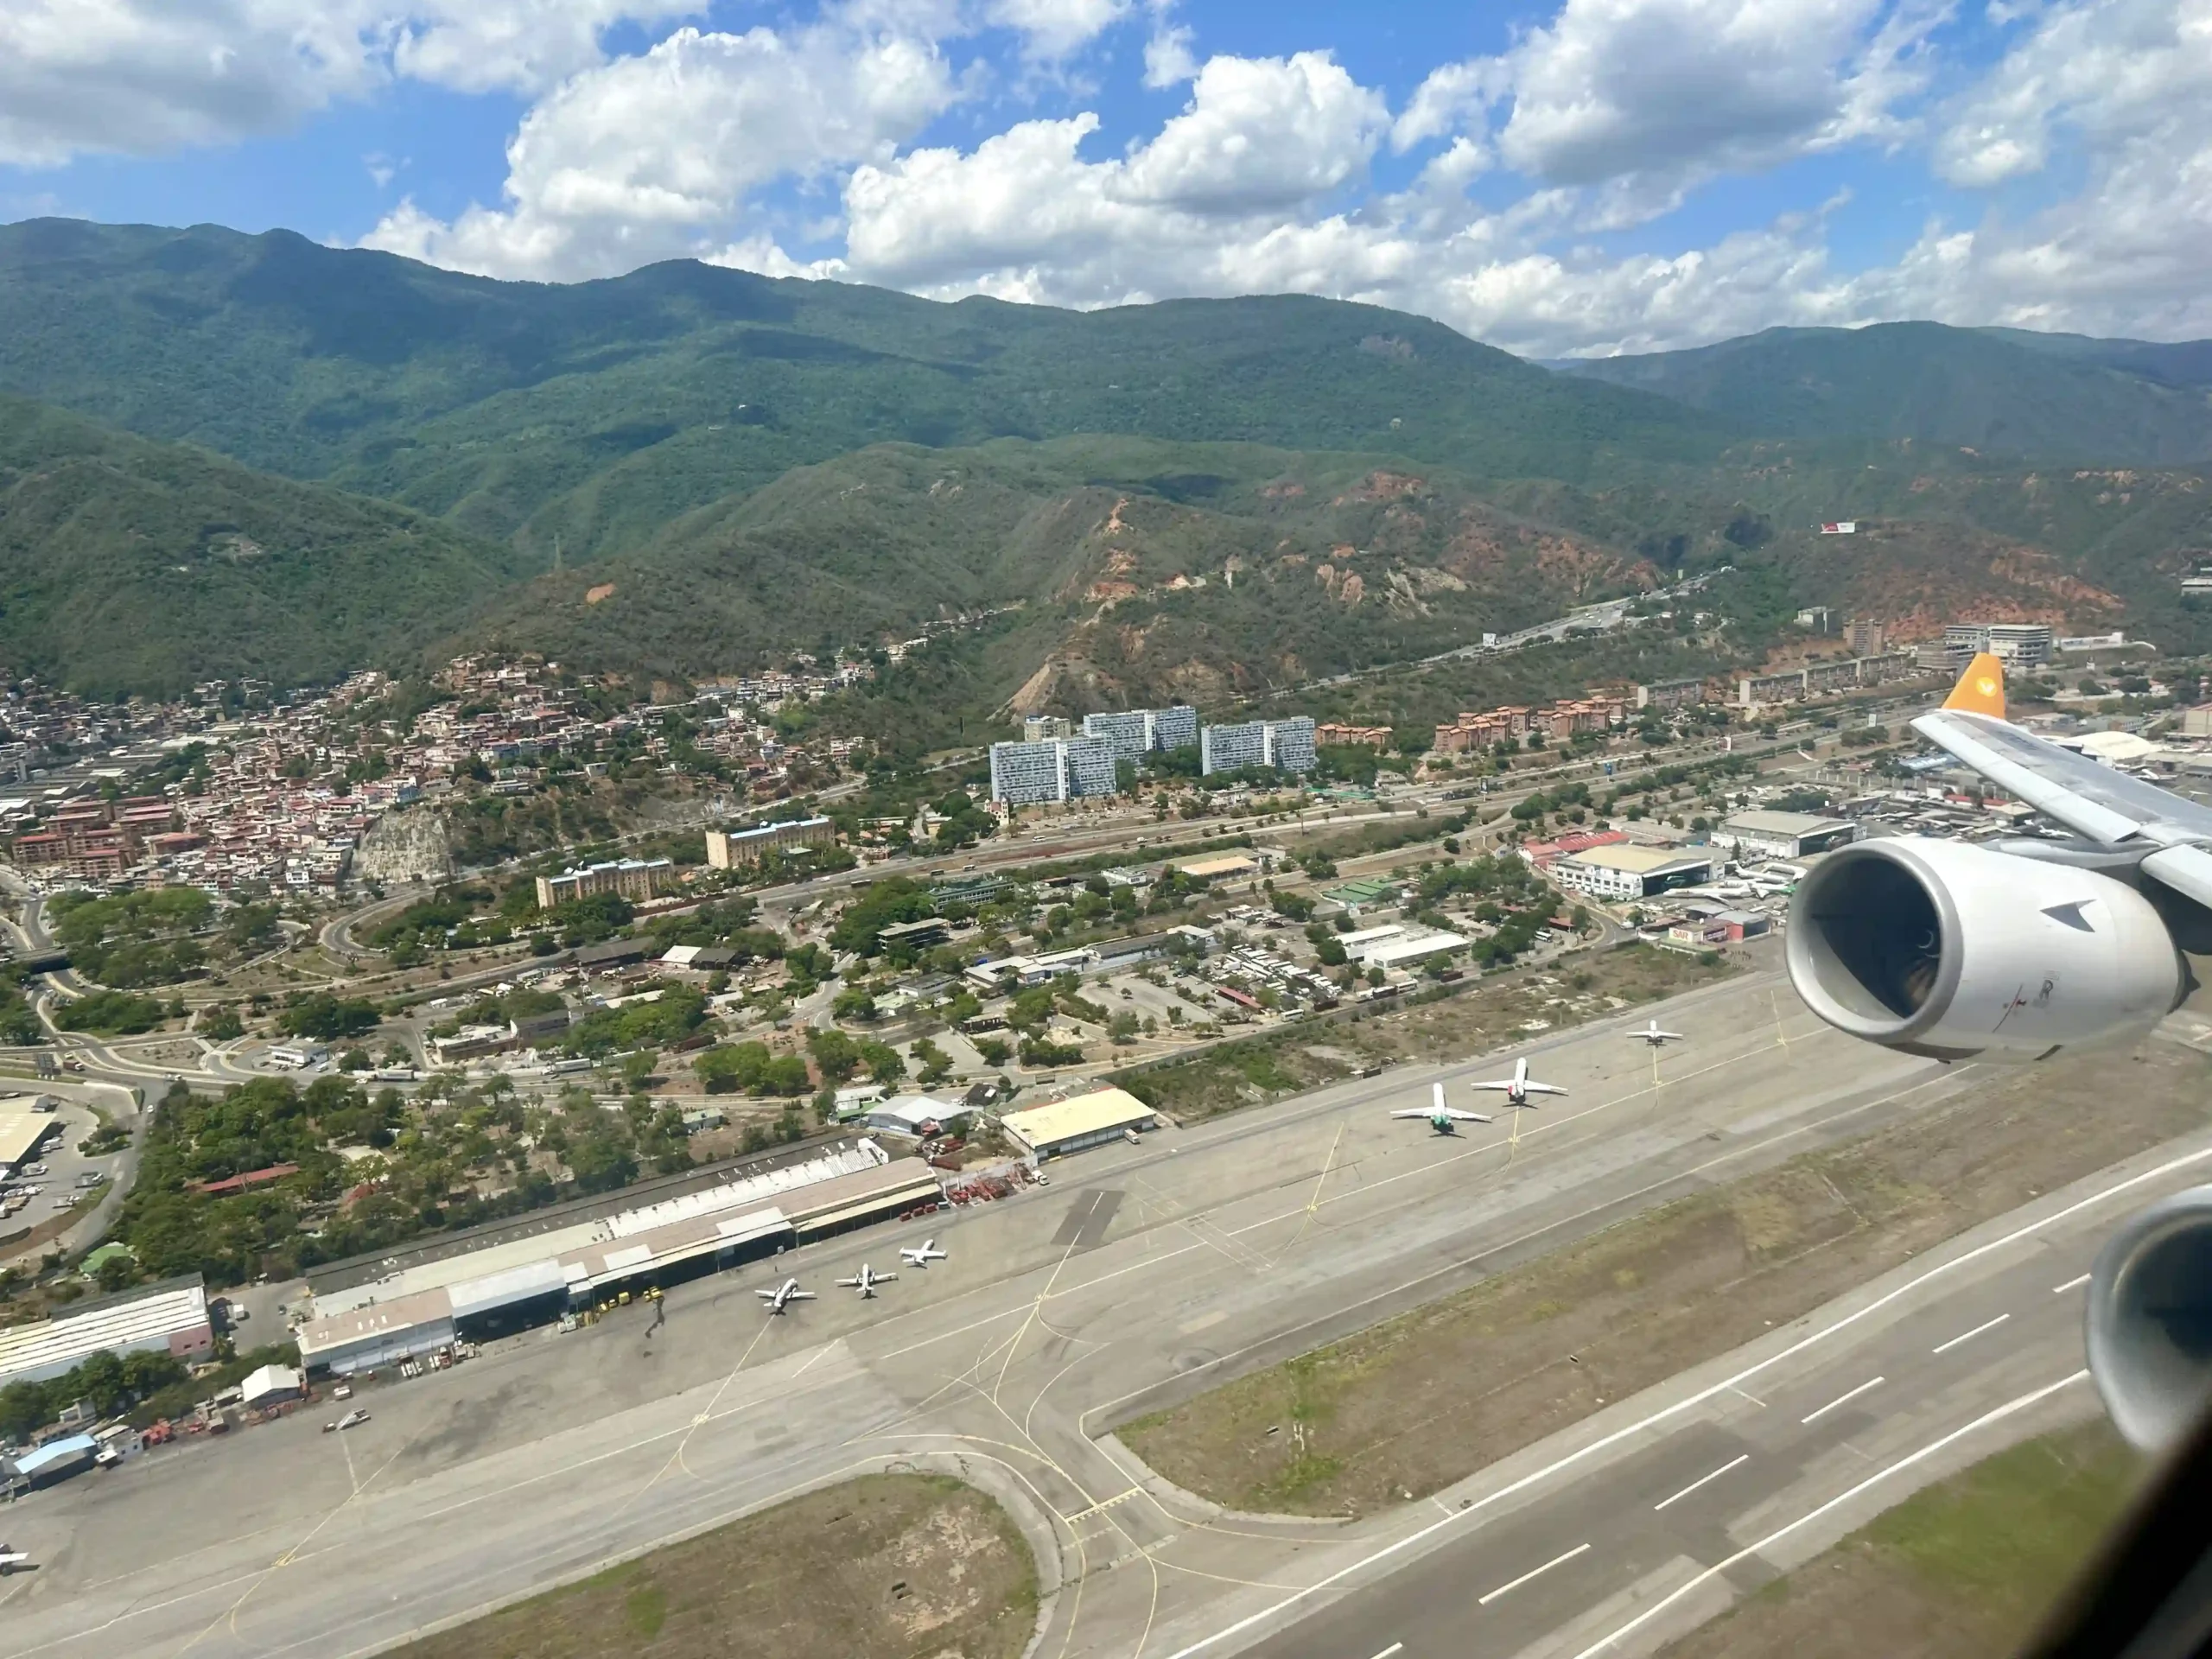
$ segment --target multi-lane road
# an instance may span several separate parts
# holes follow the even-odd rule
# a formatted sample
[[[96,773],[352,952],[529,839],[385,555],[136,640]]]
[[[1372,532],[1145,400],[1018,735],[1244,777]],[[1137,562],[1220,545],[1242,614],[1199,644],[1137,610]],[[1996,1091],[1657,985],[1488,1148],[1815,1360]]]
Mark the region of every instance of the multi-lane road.
[[[1662,1011],[1692,1041],[1655,1058],[1623,1037],[1628,1017],[1523,1048],[1574,1093],[1526,1122],[1445,1141],[1387,1113],[1426,1100],[1430,1077],[1488,1075],[1510,1055],[1400,1071],[1061,1163],[1050,1188],[941,1220],[950,1256],[862,1303],[825,1283],[929,1229],[872,1230],[670,1292],[664,1327],[619,1317],[569,1335],[533,1331],[450,1372],[366,1393],[372,1421],[340,1436],[300,1418],[175,1451],[35,1497],[8,1524],[42,1570],[0,1588],[0,1652],[80,1659],[119,1656],[353,1656],[564,1580],[815,1484],[887,1466],[953,1468],[998,1492],[1038,1545],[1048,1599],[1043,1654],[1145,1659],[1251,1649],[1316,1659],[1465,1653],[1476,1630],[1485,1651],[1634,1651],[1930,1475],[2056,1413],[2084,1410],[2073,1289],[2099,1235],[2133,1204],[2212,1171],[2212,1141],[2124,1190],[2048,1196],[2035,1209],[1923,1259],[1812,1317],[1551,1437],[1433,1499],[1354,1523],[1226,1515],[1158,1481],[1106,1432],[1129,1416],[1466,1284],[1630,1214],[1905,1116],[1978,1076],[1862,1048],[1815,1025],[1765,974],[1692,994]],[[751,1288],[789,1271],[824,1294],[785,1318],[762,1317]]]

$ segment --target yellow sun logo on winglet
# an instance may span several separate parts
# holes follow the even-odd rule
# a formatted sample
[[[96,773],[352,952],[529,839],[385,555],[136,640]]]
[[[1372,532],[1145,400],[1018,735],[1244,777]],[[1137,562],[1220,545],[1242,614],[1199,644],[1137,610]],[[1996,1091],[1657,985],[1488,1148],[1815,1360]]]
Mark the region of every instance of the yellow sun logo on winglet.
[[[2002,719],[2005,716],[2003,666],[1994,656],[1986,652],[1978,654],[1968,665],[1943,705],[1946,709],[1961,710]]]

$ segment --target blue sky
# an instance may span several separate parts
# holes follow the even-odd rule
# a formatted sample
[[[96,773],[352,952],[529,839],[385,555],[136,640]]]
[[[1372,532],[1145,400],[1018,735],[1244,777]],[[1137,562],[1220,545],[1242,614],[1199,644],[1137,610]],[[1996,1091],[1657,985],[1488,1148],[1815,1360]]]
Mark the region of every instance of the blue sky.
[[[575,281],[686,255],[778,273],[1073,305],[1297,289],[1418,310],[1510,348],[1541,355],[1680,347],[1780,323],[1847,324],[1909,316],[2175,339],[2212,333],[2212,0],[1575,0],[1532,8],[1229,0],[835,0],[787,6],[632,0],[29,0],[0,16],[0,213],[286,228],[505,277]]]

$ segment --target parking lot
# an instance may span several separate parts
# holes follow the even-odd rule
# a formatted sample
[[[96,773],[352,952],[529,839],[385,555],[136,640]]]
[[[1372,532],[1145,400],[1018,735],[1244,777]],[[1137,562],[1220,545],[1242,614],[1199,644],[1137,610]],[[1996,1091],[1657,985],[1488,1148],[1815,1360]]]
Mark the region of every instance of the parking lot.
[[[101,1120],[88,1105],[64,1099],[54,1115],[60,1126],[35,1156],[16,1178],[0,1185],[0,1208],[8,1211],[0,1233],[12,1234],[27,1228],[35,1229],[79,1207],[95,1180],[105,1178],[116,1165],[118,1154],[87,1159],[79,1154],[76,1147],[97,1128]]]

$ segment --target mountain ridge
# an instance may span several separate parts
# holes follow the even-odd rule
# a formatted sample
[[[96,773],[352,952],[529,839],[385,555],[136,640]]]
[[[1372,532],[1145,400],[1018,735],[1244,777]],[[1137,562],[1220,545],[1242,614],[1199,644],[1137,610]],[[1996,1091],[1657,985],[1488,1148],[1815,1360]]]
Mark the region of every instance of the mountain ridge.
[[[1554,362],[1550,366],[1571,377],[1647,391],[1773,438],[1910,438],[2028,460],[2120,465],[2197,465],[2212,460],[2212,341],[2161,344],[1910,321],[1847,328],[1776,328],[1679,352]]]

